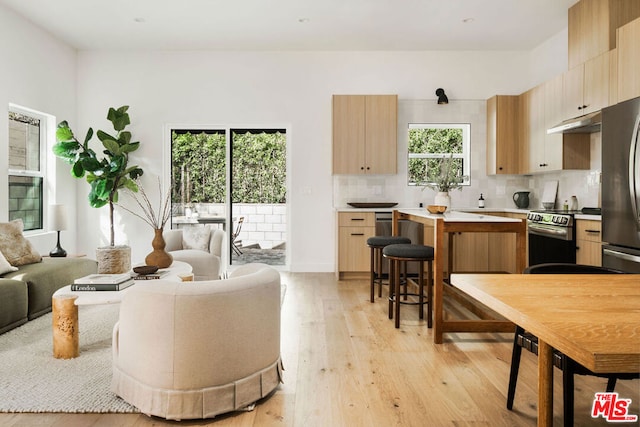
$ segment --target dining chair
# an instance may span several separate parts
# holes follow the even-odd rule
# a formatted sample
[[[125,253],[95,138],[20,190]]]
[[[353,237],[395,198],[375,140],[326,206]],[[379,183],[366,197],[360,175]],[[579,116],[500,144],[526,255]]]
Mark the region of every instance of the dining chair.
[[[635,379],[640,378],[640,373],[623,374],[615,373],[595,373],[558,351],[554,349],[553,361],[555,366],[563,372],[563,396],[564,426],[573,426],[574,414],[574,374],[587,375],[607,378],[606,392],[613,392],[617,379]],[[538,356],[538,340],[536,336],[524,330],[521,326],[516,326],[512,354],[507,401],[507,408],[512,411],[521,356],[522,347]],[[527,267],[522,273],[527,274],[620,274],[625,272],[603,267],[577,264],[559,263],[546,263]]]

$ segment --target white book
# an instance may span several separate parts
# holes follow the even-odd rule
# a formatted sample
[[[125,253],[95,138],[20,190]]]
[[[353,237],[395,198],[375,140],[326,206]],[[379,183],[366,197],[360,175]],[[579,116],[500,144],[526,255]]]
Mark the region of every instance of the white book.
[[[74,284],[84,284],[82,285],[91,284],[119,284],[131,278],[130,273],[126,273],[118,274],[91,274],[74,280]]]

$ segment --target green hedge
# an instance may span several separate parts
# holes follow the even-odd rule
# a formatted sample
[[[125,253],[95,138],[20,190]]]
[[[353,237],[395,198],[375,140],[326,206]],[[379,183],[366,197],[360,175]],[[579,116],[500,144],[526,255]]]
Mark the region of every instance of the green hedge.
[[[177,133],[172,134],[172,203],[179,203],[183,201],[190,203],[224,203],[226,191],[226,142],[224,133]],[[232,185],[233,203],[286,203],[286,137],[284,133],[251,133],[247,132],[235,133],[231,134],[233,139],[233,178]]]

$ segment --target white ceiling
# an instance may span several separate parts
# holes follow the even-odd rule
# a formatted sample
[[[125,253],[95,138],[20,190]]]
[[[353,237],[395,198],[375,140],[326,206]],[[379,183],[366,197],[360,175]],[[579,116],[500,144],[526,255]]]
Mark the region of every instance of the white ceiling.
[[[79,50],[110,49],[148,49],[191,50],[208,49],[231,50],[530,50],[567,27],[567,9],[578,0],[0,0],[2,4]],[[471,17],[473,22],[462,22]]]

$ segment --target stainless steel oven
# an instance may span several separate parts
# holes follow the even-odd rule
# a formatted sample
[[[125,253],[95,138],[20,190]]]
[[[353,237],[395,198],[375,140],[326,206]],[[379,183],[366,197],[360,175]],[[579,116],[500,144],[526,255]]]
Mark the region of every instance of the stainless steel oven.
[[[574,212],[570,211],[532,211],[527,215],[529,248],[529,265],[533,265],[545,263],[576,263],[576,236],[574,224]]]

